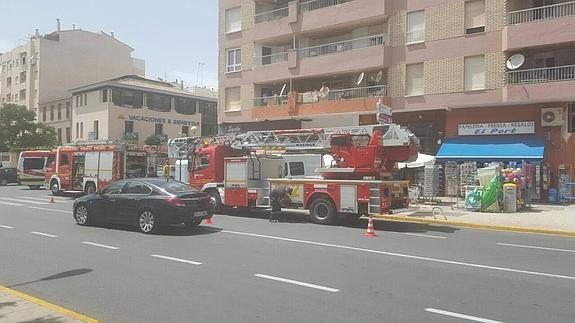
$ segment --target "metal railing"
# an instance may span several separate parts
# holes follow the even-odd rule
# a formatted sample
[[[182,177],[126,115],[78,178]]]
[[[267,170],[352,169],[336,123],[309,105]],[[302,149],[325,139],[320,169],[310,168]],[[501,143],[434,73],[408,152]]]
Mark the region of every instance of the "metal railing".
[[[408,44],[424,42],[425,40],[425,29],[421,30],[419,30],[408,32],[406,32],[406,43]]]
[[[277,53],[269,55],[259,56],[255,56],[254,59],[254,65],[258,66],[274,64],[280,63],[289,61],[288,60],[288,52],[284,52],[280,53]]]
[[[263,22],[271,21],[280,18],[289,16],[289,7],[287,6],[285,7],[284,7],[268,11],[256,14],[254,17],[254,22],[255,24]]]
[[[570,1],[572,2],[568,2],[551,5],[532,8],[510,12],[508,14],[507,19],[507,23],[510,25],[520,24],[529,22],[547,20],[555,19],[563,17],[571,16],[575,16],[575,1]]]
[[[298,103],[311,103],[323,101],[336,101],[360,99],[371,97],[378,97],[387,96],[387,85],[379,85],[375,86],[361,87],[336,90],[331,90],[326,93],[315,91],[303,93],[300,93],[298,99]]]
[[[311,47],[301,48],[299,50],[299,56],[303,58],[306,57],[310,57],[326,55],[347,51],[364,48],[379,46],[386,46],[388,43],[388,35],[382,34],[381,35],[377,35],[365,37],[349,40],[321,45]]]
[[[575,80],[575,65],[569,65],[567,66],[563,66],[543,68],[509,71],[507,73],[507,84],[511,85],[543,83],[551,82]]]
[[[313,1],[309,1],[300,3],[300,11],[303,12],[311,11],[319,9],[337,5],[352,1],[353,0],[311,0]]]
[[[282,105],[287,104],[288,96],[286,95],[278,96],[280,95],[275,95],[273,96],[269,96],[257,98],[254,98],[254,107],[279,106]]]

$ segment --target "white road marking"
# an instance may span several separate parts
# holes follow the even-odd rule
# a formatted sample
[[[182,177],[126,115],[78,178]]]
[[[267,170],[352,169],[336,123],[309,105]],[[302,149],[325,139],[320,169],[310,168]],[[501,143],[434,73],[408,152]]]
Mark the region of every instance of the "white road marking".
[[[10,198],[0,198],[0,199],[5,200],[19,202],[29,203],[41,205],[47,205],[48,203],[46,202],[42,202],[26,200]]]
[[[254,276],[261,278],[277,281],[296,285],[312,288],[329,292],[335,293],[339,291],[338,289],[323,286],[302,282],[289,279],[272,276],[261,274],[255,274]]]
[[[383,235],[384,235],[389,233],[394,234],[408,235],[415,236],[430,238],[441,239],[445,239],[448,237],[431,235],[423,234],[412,233],[404,232],[386,231],[378,231]]]
[[[249,233],[233,231],[223,230],[221,232],[232,234],[255,237],[271,239],[292,242],[328,247],[344,249],[364,252],[412,259],[455,265],[463,266],[467,267],[487,269],[506,272],[518,273],[537,276],[556,278],[571,280],[575,281],[575,277],[557,274],[529,271],[517,269],[484,265],[434,258],[419,256],[383,251],[362,248],[340,245],[295,239],[273,236]]]
[[[178,262],[186,263],[196,265],[200,265],[203,263],[183,259],[166,256],[160,255],[150,255],[153,257],[159,258],[161,259],[170,260]]]
[[[110,249],[117,250],[120,248],[111,246],[95,243],[86,241],[81,242],[84,244],[100,247]]]
[[[498,245],[507,246],[524,248],[535,249],[546,250],[553,251],[557,251],[566,252],[575,253],[575,250],[563,249],[554,248],[544,247],[533,246],[525,245],[512,244],[504,243],[497,243]]]
[[[448,316],[455,317],[471,321],[486,323],[504,323],[502,322],[473,316],[462,314],[431,308],[426,308],[425,311],[429,312]]]
[[[28,208],[36,209],[41,210],[56,212],[63,213],[71,214],[74,212],[70,211],[61,210],[46,208],[40,207],[28,206]]]
[[[9,229],[14,229],[14,227],[6,225],[0,225],[0,228]]]
[[[55,235],[39,232],[30,232],[33,234],[43,236],[54,238],[57,238],[57,236]]]
[[[0,204],[5,205],[12,206],[16,206],[20,207],[25,205],[21,204],[9,202],[0,201]]]

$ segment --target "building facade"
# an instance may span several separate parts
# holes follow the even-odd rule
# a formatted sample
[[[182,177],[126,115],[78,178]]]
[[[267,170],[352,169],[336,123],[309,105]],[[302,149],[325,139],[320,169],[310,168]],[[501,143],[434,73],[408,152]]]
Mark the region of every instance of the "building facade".
[[[569,173],[571,179],[575,176],[575,23],[575,2],[564,0],[334,0],[288,1],[220,0],[219,20],[220,66],[220,120],[226,128],[247,129],[264,125],[271,127],[302,127],[354,125],[376,123],[375,103],[380,98],[393,108],[395,122],[408,126],[422,141],[423,152],[435,155],[443,141],[470,135],[458,129],[474,125],[532,122],[533,130],[527,135],[545,139],[544,162],[552,172],[550,185],[557,185],[559,173]],[[320,91],[324,82],[330,91]]]
[[[70,90],[72,110],[71,125],[72,141],[97,140],[113,139],[123,141],[132,142],[141,147],[145,145],[145,141],[149,136],[157,135],[165,139],[169,138],[202,135],[208,136],[217,133],[217,100],[212,96],[200,96],[184,89],[179,85],[167,82],[151,80],[138,76],[130,75],[91,84]]]
[[[68,90],[86,84],[97,82],[124,75],[145,75],[145,61],[132,57],[133,48],[116,39],[113,34],[91,32],[79,29],[61,30],[59,21],[55,32],[45,35],[41,35],[37,32],[24,44],[8,52],[0,54],[0,104],[12,103],[24,106],[36,112],[38,121],[43,122],[42,113],[55,109],[63,102],[55,102],[69,97]],[[50,121],[65,121],[56,118]]]

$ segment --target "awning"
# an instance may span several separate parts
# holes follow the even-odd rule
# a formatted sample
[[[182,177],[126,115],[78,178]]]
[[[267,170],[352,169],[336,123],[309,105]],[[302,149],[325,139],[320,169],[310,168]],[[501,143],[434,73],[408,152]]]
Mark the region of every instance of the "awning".
[[[407,168],[416,168],[423,167],[429,165],[433,165],[435,161],[435,157],[430,155],[419,153],[417,159],[417,160],[407,163],[403,163],[399,162],[398,164],[398,168],[400,169]]]
[[[475,161],[511,161],[534,160],[539,160],[543,159],[545,139],[531,136],[481,136],[479,137],[462,137],[451,139],[446,139],[440,148],[436,156],[436,160]]]

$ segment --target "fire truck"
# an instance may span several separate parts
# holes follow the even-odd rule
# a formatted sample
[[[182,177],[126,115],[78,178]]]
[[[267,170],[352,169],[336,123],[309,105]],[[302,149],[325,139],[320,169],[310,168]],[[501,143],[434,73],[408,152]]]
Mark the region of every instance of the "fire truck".
[[[109,140],[105,141],[88,141],[61,146],[54,150],[55,158],[47,170],[45,180],[45,187],[50,189],[53,195],[58,195],[63,192],[91,194],[106,187],[110,182],[131,177],[146,177],[146,152],[139,151],[133,146]]]
[[[333,223],[341,218],[386,213],[393,209],[409,208],[408,181],[390,181],[392,170],[396,162],[416,160],[419,148],[419,140],[407,129],[395,124],[337,128],[255,131],[235,136],[208,138],[175,138],[168,141],[170,157],[176,158],[176,172],[187,166],[189,184],[212,195],[218,208],[268,208],[270,204],[269,192],[278,187],[292,187],[291,208],[308,209],[313,222],[321,224]],[[319,166],[311,173],[307,171],[305,157],[317,156],[316,162]]]

